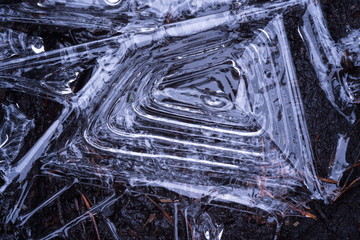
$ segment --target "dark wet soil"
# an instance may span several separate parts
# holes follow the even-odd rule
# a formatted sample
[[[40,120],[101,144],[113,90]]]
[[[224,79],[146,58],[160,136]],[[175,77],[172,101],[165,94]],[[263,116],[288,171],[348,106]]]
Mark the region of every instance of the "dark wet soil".
[[[315,73],[307,57],[305,48],[294,27],[301,23],[300,14],[300,10],[289,11],[287,16],[286,26],[289,40],[299,82],[305,111],[305,115],[312,145],[316,160],[315,163],[319,177],[326,177],[329,164],[334,154],[337,142],[338,134],[343,134],[352,137],[347,154],[347,158],[350,164],[353,164],[360,161],[360,125],[347,122],[340,114],[335,111],[327,99],[324,93],[319,87]],[[312,210],[318,218],[318,221],[308,218],[303,218],[289,217],[284,219],[279,235],[279,239],[360,239],[360,187],[354,187],[348,191],[340,198],[336,202],[325,205],[324,203],[315,201],[310,204]],[[322,0],[321,2],[324,13],[331,35],[335,41],[347,36],[352,29],[358,29],[360,26],[360,1],[357,0],[353,1],[338,1]],[[360,176],[360,169],[355,169],[350,173],[346,173],[342,180],[350,182]],[[356,114],[359,116],[359,107]]]
[[[120,239],[174,239],[174,219],[178,218],[178,239],[186,239],[193,226],[200,222],[203,214],[207,213],[213,217],[213,222],[223,226],[224,230],[222,239],[274,239],[275,235],[281,240],[292,239],[351,239],[360,239],[360,188],[356,184],[333,203],[326,204],[316,201],[310,203],[311,211],[318,219],[295,217],[277,218],[279,222],[275,221],[276,217],[270,216],[258,210],[243,208],[235,210],[238,206],[218,206],[202,204],[198,206],[199,199],[190,199],[162,189],[149,188],[145,191],[136,188],[129,190],[125,183],[118,183],[114,185],[120,200],[110,208],[106,208],[101,216],[92,218],[72,228],[68,234],[69,239],[97,239],[97,231],[106,239],[113,239],[113,234],[103,227],[111,221],[118,230]],[[332,106],[319,86],[315,72],[306,53],[306,48],[297,31],[302,22],[303,9],[299,7],[288,11],[285,16],[285,24],[300,86],[310,138],[316,160],[315,164],[319,177],[327,177],[328,166],[335,151],[339,132],[351,137],[347,158],[351,165],[360,161],[360,125],[347,122]],[[89,206],[102,201],[113,194],[104,188],[99,188],[96,182],[90,181],[81,184],[76,183],[66,193],[44,208],[41,216],[36,216],[19,231],[18,226],[0,225],[0,239],[28,239],[29,233],[26,229],[32,229],[31,236],[44,236],[44,232],[52,232],[64,225],[69,219],[73,219],[85,212]],[[26,144],[19,155],[23,155],[36,140],[45,131],[61,110],[61,106],[39,98],[8,90],[0,90],[0,103],[17,102],[28,117],[36,119],[36,127],[26,139]],[[337,41],[348,34],[351,29],[360,29],[360,0],[320,0],[332,37]],[[66,182],[50,176],[39,174],[41,166],[35,166],[34,177],[28,198],[24,203],[23,210],[34,208],[70,183],[71,179]],[[54,29],[26,24],[11,27],[28,29],[47,40],[48,49],[58,48],[63,43],[76,44],[93,36],[70,32],[65,29]],[[0,197],[0,219],[7,215],[10,205],[16,202],[3,201],[20,195],[20,189],[11,191]],[[342,181],[350,183],[360,176],[360,166],[347,173]],[[187,206],[197,205],[188,213]],[[245,211],[258,212],[268,218]],[[184,215],[188,216],[189,222],[185,222]],[[137,192],[146,192],[150,194],[146,195]],[[49,107],[54,111],[48,112]]]

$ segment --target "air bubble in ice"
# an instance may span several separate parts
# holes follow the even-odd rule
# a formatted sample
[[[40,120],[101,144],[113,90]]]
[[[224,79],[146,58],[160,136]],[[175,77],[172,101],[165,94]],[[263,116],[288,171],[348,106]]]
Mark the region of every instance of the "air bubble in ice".
[[[105,2],[109,5],[115,5],[119,4],[122,0],[105,0]]]
[[[202,95],[201,98],[206,106],[217,108],[225,108],[226,106],[231,104],[227,99],[216,96],[206,95]]]

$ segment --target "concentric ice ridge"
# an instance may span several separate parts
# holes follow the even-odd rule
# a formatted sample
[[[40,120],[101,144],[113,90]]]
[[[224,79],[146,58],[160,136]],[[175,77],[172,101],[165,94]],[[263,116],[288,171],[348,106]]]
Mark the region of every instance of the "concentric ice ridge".
[[[151,24],[147,27],[116,25],[116,20],[109,20],[105,14],[86,23],[90,25],[126,30],[120,35],[47,52],[43,52],[38,38],[32,48],[38,54],[16,59],[4,60],[0,65],[2,76],[1,88],[9,88],[43,97],[62,104],[63,109],[59,117],[23,157],[16,164],[8,159],[0,163],[5,182],[0,190],[4,193],[10,185],[25,181],[21,197],[7,217],[7,222],[19,222],[22,226],[35,214],[69,189],[86,175],[101,176],[104,180],[103,184],[110,188],[112,182],[127,180],[132,186],[148,186],[163,187],[187,196],[199,198],[207,196],[216,201],[232,202],[273,212],[284,214],[314,198],[323,200],[324,194],[316,177],[296,76],[283,21],[283,12],[287,9],[299,5],[308,7],[305,18],[311,18],[321,8],[312,1],[281,1],[229,10],[220,9],[209,15],[204,14],[192,19],[155,26]],[[21,208],[32,186],[28,180],[33,165],[40,160],[43,173],[75,178],[71,185],[65,186],[38,208],[27,211]],[[63,69],[82,71],[78,66],[92,61],[96,62],[91,78],[79,92],[72,91],[70,84],[76,80],[76,74],[62,74]],[[312,27],[314,23],[308,20],[301,31],[310,48],[316,48],[316,38],[327,38],[325,25]],[[99,213],[118,199],[113,193],[93,208],[93,213]],[[100,7],[107,9],[106,2],[121,12],[127,1],[97,1]],[[57,236],[86,216],[80,216],[43,239],[49,239]],[[324,90],[331,92],[325,74],[319,75]],[[31,6],[26,7],[23,21],[31,22],[29,10]],[[31,75],[32,71],[38,71],[45,65],[46,75]],[[323,48],[336,50],[330,39]],[[40,9],[53,6],[47,1],[36,7]],[[88,164],[95,161],[98,168],[95,172]],[[63,24],[75,17],[70,10],[69,18]],[[5,9],[10,13],[16,15],[15,9]],[[330,96],[336,106],[337,96]],[[28,129],[19,131],[26,136]],[[50,16],[57,17],[56,13],[50,11]],[[218,1],[224,6],[228,1]],[[317,56],[314,49],[313,58]],[[76,3],[71,9],[76,9]]]

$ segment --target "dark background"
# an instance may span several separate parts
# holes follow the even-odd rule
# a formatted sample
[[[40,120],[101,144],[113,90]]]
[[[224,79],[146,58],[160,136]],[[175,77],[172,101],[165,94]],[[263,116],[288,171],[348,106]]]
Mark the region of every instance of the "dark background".
[[[258,210],[251,210],[261,215],[245,213],[246,208],[237,210],[202,204],[199,211],[208,213],[214,218],[214,222],[223,224],[224,230],[223,239],[273,239],[275,235],[280,239],[360,239],[360,188],[355,184],[353,188],[349,189],[336,201],[327,205],[318,201],[310,202],[311,212],[317,216],[317,220],[303,217],[293,217],[279,218],[279,223],[269,221],[269,215]],[[316,158],[315,164],[319,177],[326,177],[330,160],[335,152],[339,132],[345,134],[351,138],[347,155],[350,165],[360,161],[360,129],[359,124],[349,124],[331,105],[320,87],[314,70],[306,54],[306,48],[299,35],[297,27],[301,25],[304,9],[300,7],[289,10],[285,15],[285,24],[300,86],[311,142]],[[164,211],[174,218],[174,203],[162,203],[156,198],[150,198],[162,206],[163,211],[145,195],[136,193],[138,189],[134,189],[130,192],[124,190],[127,186],[119,184],[116,188],[120,192],[126,192],[116,204],[107,216],[116,223],[121,232],[121,239],[172,239],[174,227],[167,218]],[[16,102],[29,118],[34,118],[37,126],[25,140],[27,144],[23,148],[20,155],[24,154],[37,139],[50,125],[56,118],[61,110],[61,106],[50,101],[9,90],[0,89],[0,103],[11,102]],[[360,0],[320,0],[331,35],[335,42],[348,35],[349,31],[360,28]],[[41,236],[43,229],[60,226],[67,217],[71,219],[75,213],[63,213],[63,216],[57,216],[63,205],[74,204],[74,198],[79,203],[79,208],[86,209],[85,203],[81,199],[79,192],[88,194],[87,198],[106,196],[106,190],[99,190],[90,186],[78,186],[73,194],[67,194],[47,209],[47,216],[36,218],[27,226],[33,230],[32,236]],[[80,29],[68,29],[64,27],[53,27],[25,24],[1,23],[1,25],[40,36],[44,39],[46,50],[60,48],[62,43],[71,44],[77,44],[83,40],[96,39],[97,35],[90,34]],[[54,179],[41,176],[35,178],[35,188],[30,193],[30,200],[26,203],[29,208],[36,205],[49,197],[61,187],[61,183]],[[70,239],[97,239],[93,222],[89,221],[82,226],[76,227],[70,231]],[[16,225],[0,226],[0,239],[27,239],[26,226],[19,230]],[[155,189],[149,188],[146,192],[168,196],[179,201],[179,210],[187,205],[196,204],[196,200],[185,198],[162,189]],[[1,211],[0,218],[4,218],[11,203],[2,199],[9,199],[20,192],[15,190],[0,197]],[[345,173],[345,177],[350,182],[360,176],[360,167],[356,167],[351,173]],[[186,223],[179,221],[179,238],[183,239],[186,235]],[[110,237],[101,226],[105,219],[97,218],[100,236]],[[85,82],[88,76],[85,71],[80,82]],[[155,219],[146,224],[152,215]],[[359,118],[359,108],[356,114]],[[107,32],[101,32],[99,36]]]

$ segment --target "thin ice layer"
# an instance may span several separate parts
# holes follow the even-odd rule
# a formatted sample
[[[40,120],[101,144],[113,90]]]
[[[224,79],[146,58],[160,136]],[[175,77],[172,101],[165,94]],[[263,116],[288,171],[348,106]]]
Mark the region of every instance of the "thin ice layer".
[[[36,53],[40,53],[44,51],[43,43],[42,39],[38,37],[30,36],[25,33],[6,28],[0,28],[0,60],[3,61],[8,58],[15,57],[13,56],[20,57],[18,56],[24,57],[28,55],[32,55]]]
[[[282,206],[279,202],[273,206],[266,205],[275,195],[279,200],[285,192],[294,193],[305,184],[314,195],[318,190],[314,182],[312,164],[307,161],[311,155],[306,140],[306,130],[301,114],[301,103],[298,96],[281,16],[273,20],[263,19],[266,8],[243,11],[240,16],[227,12],[168,26],[153,33],[131,36],[127,38],[112,38],[95,45],[101,47],[108,42],[114,41],[121,46],[119,52],[107,51],[100,66],[88,84],[75,98],[74,106],[87,109],[92,105],[100,104],[95,112],[89,112],[89,126],[84,132],[85,140],[93,147],[118,159],[141,158],[135,161],[134,172],[125,172],[133,184],[137,182],[162,186],[185,193],[191,188],[195,194],[207,194],[211,191],[216,199],[230,200],[269,210]],[[159,176],[148,175],[148,169],[156,170],[156,161],[169,164]],[[253,196],[253,189],[248,188],[247,184],[257,186],[259,195],[264,195],[268,188],[273,190],[262,199]],[[291,4],[277,4],[267,6],[268,11],[277,11]],[[102,91],[107,88],[106,100],[100,102],[95,91]],[[142,171],[135,165],[138,161],[151,164]],[[153,50],[147,46],[154,48],[152,58],[140,57]],[[67,108],[61,118],[66,119],[72,110]],[[23,170],[26,162],[22,162],[13,171]],[[218,180],[226,177],[228,183],[223,186]],[[252,26],[247,30],[241,30],[243,23]],[[30,154],[23,161],[34,161]],[[303,173],[306,179],[296,173],[295,168]],[[171,178],[165,179],[168,171],[172,172]],[[186,53],[180,50],[185,46],[189,49]],[[246,16],[251,16],[254,23],[249,22]],[[52,128],[62,125],[58,120]],[[188,169],[186,175],[178,171]],[[108,89],[106,84],[112,84],[112,88]],[[52,136],[49,128],[47,138]],[[195,22],[198,28],[191,27]],[[257,23],[253,17],[258,16]],[[51,54],[56,56],[56,51]]]
[[[348,40],[344,39],[342,40],[348,44],[336,44],[330,36],[319,3],[311,2],[308,6],[306,13],[304,15],[304,25],[301,29],[301,35],[308,46],[311,61],[319,79],[319,83],[332,105],[345,117],[351,122],[354,123],[356,119],[354,111],[355,106],[352,104],[357,102],[358,80],[360,73],[350,74],[344,65],[344,58],[349,62],[349,49],[354,54],[358,54],[359,50],[359,44],[353,35],[352,40],[350,35]]]
[[[261,26],[254,24],[254,29],[262,28],[250,42],[251,37],[241,39],[242,35],[251,34],[240,31],[232,36],[229,29],[216,29],[182,38],[170,49],[167,44],[146,51],[152,52],[152,58],[129,58],[121,65],[128,66],[131,61],[133,66],[125,71],[135,71],[127,78],[117,77],[115,85],[108,94],[108,98],[94,115],[94,119],[85,133],[85,138],[88,143],[99,150],[116,154],[118,158],[138,158],[144,167],[134,167],[137,171],[128,174],[133,184],[137,182],[167,187],[174,190],[199,195],[212,193],[215,199],[229,200],[251,205],[254,201],[263,208],[269,210],[247,185],[251,184],[260,187],[258,194],[263,194],[260,190],[270,191],[269,195],[280,197],[280,192],[296,192],[302,185],[296,179],[302,179],[294,170],[293,166],[311,176],[314,170],[305,162],[311,154],[303,137],[304,122],[299,118],[301,110],[296,88],[293,70],[289,59],[287,46],[281,19],[278,18]],[[148,169],[155,168],[157,162],[164,165],[164,169],[158,169],[156,175],[151,174]],[[310,178],[309,184],[311,191],[316,192],[316,187]],[[183,53],[177,46],[185,47],[189,50]],[[125,72],[120,72],[115,76],[127,76]],[[217,178],[229,183],[224,185]],[[157,66],[166,66],[158,70]]]
[[[39,213],[45,213],[75,186],[81,185],[76,181],[68,183],[67,178],[92,179],[101,178],[100,188],[106,188],[110,191],[88,211],[99,215],[120,198],[111,194],[114,182],[128,181],[134,186],[144,185],[161,186],[185,195],[199,198],[205,195],[217,200],[234,202],[271,211],[283,213],[298,206],[312,198],[322,198],[314,172],[310,147],[295,75],[282,18],[282,11],[288,7],[304,1],[281,1],[258,7],[250,7],[235,11],[226,11],[172,24],[167,24],[97,41],[65,48],[26,58],[1,62],[0,69],[4,85],[27,93],[36,94],[58,101],[66,106],[62,114],[23,158],[6,172],[8,182],[1,188],[2,192],[12,183],[24,181],[21,196],[6,218],[6,223],[14,222],[31,229],[31,219]],[[43,200],[41,204],[26,210],[29,192],[36,187],[27,177],[32,165],[40,159],[42,164],[42,172],[60,179],[65,185],[55,189],[52,197]],[[80,92],[75,93],[69,84],[77,79],[62,72],[94,60],[98,61],[90,80]],[[92,217],[87,213],[82,213],[68,221],[48,235],[39,233],[46,239],[67,235],[68,231],[82,221]],[[50,78],[26,75],[42,69]],[[89,20],[85,27],[104,27]],[[116,237],[110,221],[103,224]],[[64,22],[53,22],[62,25],[77,18],[68,17]],[[78,12],[77,7],[72,7],[70,12]]]
[[[9,105],[1,105],[1,116],[3,117],[0,121],[1,128],[0,129],[0,177],[1,182],[4,180],[2,175],[8,170],[16,159],[24,143],[24,139],[29,132],[34,126],[34,121],[26,117],[13,103]]]
[[[199,16],[208,15],[208,12],[222,12],[228,10],[233,6],[241,6],[247,1],[243,0],[238,1],[228,0],[210,0],[206,1],[198,0],[177,1],[147,0],[96,0],[92,1],[86,0],[47,0],[43,1],[25,1],[21,3],[5,5],[0,10],[0,14],[6,21],[32,23],[61,26],[67,26],[94,29],[99,29],[114,32],[123,32],[125,27],[127,31],[133,31],[137,29],[144,30],[155,27],[164,23],[178,22],[195,15]],[[136,19],[143,18],[140,25]],[[135,19],[132,23],[128,19]],[[126,26],[130,22],[131,28]]]
[[[170,26],[157,32],[143,36],[139,35],[131,37],[121,44],[129,49],[109,56],[118,56],[104,69],[98,69],[89,85],[80,94],[78,102],[81,108],[99,100],[93,90],[99,91],[104,83],[102,79],[110,77],[106,82],[113,84],[106,94],[106,98],[89,119],[89,126],[84,133],[85,139],[90,145],[120,161],[134,161],[131,168],[124,172],[132,184],[147,184],[161,186],[186,194],[211,194],[216,199],[236,202],[269,210],[282,209],[281,199],[283,195],[294,194],[304,187],[303,180],[314,194],[318,191],[313,181],[313,169],[307,159],[311,154],[307,146],[305,128],[301,115],[301,103],[298,97],[281,17],[277,17],[270,21],[265,19],[257,23],[244,22],[254,26],[250,30],[242,31],[241,27],[244,21],[237,23],[237,16],[226,12],[197,20],[198,29],[191,28],[191,23]],[[153,54],[151,59],[140,57],[152,49]],[[295,168],[309,178],[305,180],[296,172]],[[178,50],[185,46],[189,49],[186,53]],[[153,45],[152,39],[160,39],[159,43]],[[172,37],[180,37],[177,41],[172,44]],[[128,58],[121,58],[121,54],[128,54]],[[167,97],[168,91],[172,91],[171,98]],[[248,15],[257,15],[250,11]],[[157,66],[166,66],[158,70]],[[124,171],[120,165],[119,172]]]

